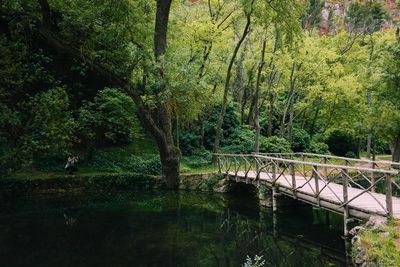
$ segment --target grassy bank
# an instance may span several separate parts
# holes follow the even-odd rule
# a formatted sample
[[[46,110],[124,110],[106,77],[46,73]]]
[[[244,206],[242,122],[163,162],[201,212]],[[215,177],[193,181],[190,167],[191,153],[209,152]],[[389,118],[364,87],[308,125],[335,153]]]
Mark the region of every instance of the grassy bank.
[[[365,260],[368,266],[400,266],[400,221],[390,221],[389,223],[374,230],[362,232],[360,235],[360,239],[359,244],[365,251]]]

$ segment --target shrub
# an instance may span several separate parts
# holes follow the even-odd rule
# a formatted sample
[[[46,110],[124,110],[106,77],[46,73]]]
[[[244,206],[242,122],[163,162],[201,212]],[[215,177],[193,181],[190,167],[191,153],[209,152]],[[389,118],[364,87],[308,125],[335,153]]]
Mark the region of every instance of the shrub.
[[[64,170],[64,164],[65,166],[67,160],[68,154],[64,152],[59,152],[61,153],[49,153],[43,156],[34,159],[33,164],[33,168],[34,166],[37,170],[46,171],[60,171]]]
[[[317,142],[311,141],[308,150],[307,148],[307,152],[319,154],[330,154],[329,147],[327,144],[321,142]]]
[[[292,145],[291,143],[293,151],[297,152],[301,152],[306,150],[309,147],[311,139],[310,135],[304,129],[294,128],[293,130]]]
[[[334,129],[328,134],[327,143],[329,147],[329,150],[334,154],[340,156],[345,156],[347,152],[351,151],[352,152],[356,155],[357,155],[357,144],[356,140],[354,136],[351,132],[345,130],[339,129]]]
[[[358,158],[356,154],[352,151],[348,151],[344,156],[348,158]]]
[[[113,154],[102,151],[99,151],[94,154],[93,159],[86,165],[97,170],[117,172],[122,171],[126,171],[139,173],[153,175],[157,175],[161,173],[161,164],[160,160],[159,155],[145,155],[141,156],[133,155],[126,157],[113,157]]]
[[[99,92],[92,102],[88,102],[79,109],[79,130],[81,138],[87,143],[98,145],[127,143],[135,137],[141,136],[141,128],[138,120],[136,116],[136,109],[133,100],[127,95],[121,92],[117,89],[113,89],[105,88]]]
[[[238,127],[227,139],[223,140],[222,144],[221,151],[225,153],[245,153],[245,154],[253,152],[255,148],[255,132],[249,128],[245,127]],[[260,137],[260,139],[262,139],[266,138],[264,137]],[[261,140],[260,140],[260,144],[261,144]]]
[[[205,148],[211,150],[214,144],[216,132],[217,125],[221,109],[221,105],[215,105],[211,108],[203,115],[205,136],[204,145]],[[235,111],[232,105],[228,105],[226,111],[222,127],[222,141],[230,137],[236,130],[239,125],[239,116]]]
[[[180,142],[180,148],[182,155],[186,156],[190,156],[194,154],[196,150],[200,149],[201,138],[200,134],[198,134],[191,132],[183,132],[180,136],[179,140]]]
[[[199,168],[204,167],[210,164],[212,156],[212,154],[211,152],[204,149],[196,149],[190,157],[184,157],[183,159],[183,163],[184,163],[191,168]]]
[[[72,144],[72,134],[74,127],[74,123],[68,110],[69,106],[69,99],[66,91],[62,88],[56,88],[51,90],[39,93],[33,97],[27,105],[27,107],[31,109],[31,117],[25,127],[26,131],[21,138],[24,158],[31,163],[35,158],[40,157],[48,153],[56,153],[65,152]]]
[[[260,152],[275,153],[290,153],[292,152],[290,143],[285,139],[284,138],[280,138],[276,136],[271,136],[273,137],[263,138],[260,143]]]

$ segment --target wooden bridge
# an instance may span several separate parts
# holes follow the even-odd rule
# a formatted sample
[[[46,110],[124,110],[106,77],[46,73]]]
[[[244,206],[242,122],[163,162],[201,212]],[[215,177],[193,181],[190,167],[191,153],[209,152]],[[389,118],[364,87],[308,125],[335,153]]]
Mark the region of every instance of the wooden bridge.
[[[342,213],[344,217],[345,234],[347,234],[347,223],[350,217],[361,219],[368,219],[371,215],[400,219],[400,196],[400,187],[396,180],[399,176],[400,163],[388,161],[375,161],[306,153],[260,153],[256,154],[217,154],[219,171],[225,174],[227,178],[239,182],[251,183],[257,186],[266,185],[272,189],[272,202],[274,207],[275,196],[277,192],[319,207],[336,212]]]

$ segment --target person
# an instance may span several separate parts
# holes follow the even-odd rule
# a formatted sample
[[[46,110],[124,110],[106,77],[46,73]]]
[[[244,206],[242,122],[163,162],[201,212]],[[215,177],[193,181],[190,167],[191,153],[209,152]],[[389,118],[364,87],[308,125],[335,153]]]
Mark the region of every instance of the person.
[[[69,174],[73,174],[73,172],[78,170],[76,166],[76,165],[78,161],[78,157],[76,156],[72,156],[72,155],[68,157],[67,162],[65,166],[65,171]]]

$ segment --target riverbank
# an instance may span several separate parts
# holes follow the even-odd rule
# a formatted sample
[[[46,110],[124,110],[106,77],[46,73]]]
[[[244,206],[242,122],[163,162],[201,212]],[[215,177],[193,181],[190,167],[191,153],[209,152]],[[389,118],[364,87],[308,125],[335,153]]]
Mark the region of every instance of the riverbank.
[[[357,233],[356,234],[352,241],[353,247],[354,263],[358,266],[400,266],[400,221],[391,220],[385,223],[375,223],[370,221],[364,226],[360,226],[355,229]]]
[[[125,172],[123,173],[80,173],[76,175],[65,175],[57,173],[52,175],[47,173],[45,175],[36,172],[34,175],[30,175],[4,178],[0,179],[0,196],[5,197],[9,197],[33,194],[37,193],[56,192],[62,192],[84,190],[130,190],[141,189],[145,190],[162,188],[161,176]],[[207,191],[226,192],[226,184],[223,179],[223,176],[214,171],[202,170],[198,170],[198,172],[188,173],[181,174],[179,182],[179,190]]]

